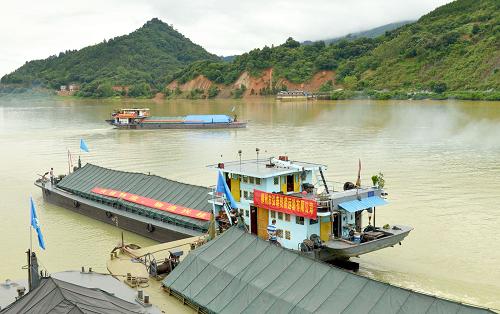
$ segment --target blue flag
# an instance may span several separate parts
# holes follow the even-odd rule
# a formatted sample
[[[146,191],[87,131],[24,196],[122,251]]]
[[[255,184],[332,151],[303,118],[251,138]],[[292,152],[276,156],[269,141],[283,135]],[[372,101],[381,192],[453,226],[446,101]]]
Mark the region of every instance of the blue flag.
[[[88,146],[87,145],[83,139],[81,139],[80,142],[80,148],[82,151],[89,152]]]
[[[31,197],[30,196],[31,210],[31,225],[36,232],[37,232],[39,247],[45,250],[45,244],[39,221],[36,212],[35,206],[33,201]]]
[[[219,171],[219,174],[217,183],[216,192],[223,193],[225,194],[227,201],[228,199],[232,208],[237,208],[237,205],[235,200],[231,193],[231,192],[227,184],[221,171]]]

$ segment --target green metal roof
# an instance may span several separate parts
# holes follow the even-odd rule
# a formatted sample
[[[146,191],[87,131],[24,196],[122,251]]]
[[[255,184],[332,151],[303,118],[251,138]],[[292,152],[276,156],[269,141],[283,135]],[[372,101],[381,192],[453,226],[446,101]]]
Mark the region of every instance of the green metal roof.
[[[358,275],[301,255],[297,252],[292,251],[275,246],[234,226],[214,240],[192,251],[163,281],[163,285],[169,288],[173,294],[209,313],[390,313],[494,313],[487,309],[479,308],[397,287]]]
[[[204,221],[193,218],[182,216],[105,196],[95,194],[90,192],[93,188],[98,187],[127,192],[153,199],[207,212],[212,212],[212,205],[208,203],[209,195],[208,196],[209,188],[187,184],[152,175],[114,170],[97,166],[92,164],[87,164],[80,169],[64,177],[57,185],[57,187],[82,197],[101,202],[104,201],[113,204],[119,203],[123,209],[135,212],[140,215],[143,215],[166,222],[201,231],[207,230],[208,226],[208,221]]]

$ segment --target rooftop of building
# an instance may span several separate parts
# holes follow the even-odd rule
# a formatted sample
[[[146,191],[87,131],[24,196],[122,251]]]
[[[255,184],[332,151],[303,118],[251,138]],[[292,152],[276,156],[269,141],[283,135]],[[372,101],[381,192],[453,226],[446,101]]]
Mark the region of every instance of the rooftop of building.
[[[300,161],[290,160],[281,157],[282,159],[271,157],[272,158],[254,159],[237,161],[233,161],[210,165],[208,167],[223,170],[221,171],[229,173],[260,178],[267,178],[272,177],[305,171],[317,170],[321,167],[325,171],[327,166],[320,164]]]

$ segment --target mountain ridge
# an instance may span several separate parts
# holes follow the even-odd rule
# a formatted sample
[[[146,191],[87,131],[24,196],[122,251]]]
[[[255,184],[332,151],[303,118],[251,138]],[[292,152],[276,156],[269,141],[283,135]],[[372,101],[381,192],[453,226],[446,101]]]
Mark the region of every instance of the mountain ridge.
[[[105,82],[114,85],[130,85],[140,83],[146,83],[153,86],[160,87],[169,80],[169,75],[190,63],[199,60],[219,60],[219,58],[193,42],[167,24],[156,18],[153,18],[138,29],[128,34],[115,37],[97,44],[77,50],[62,52],[57,56],[51,56],[45,59],[30,61],[13,72],[1,77],[1,83],[40,85],[55,89],[62,85],[73,83],[85,85],[93,84],[98,85]]]

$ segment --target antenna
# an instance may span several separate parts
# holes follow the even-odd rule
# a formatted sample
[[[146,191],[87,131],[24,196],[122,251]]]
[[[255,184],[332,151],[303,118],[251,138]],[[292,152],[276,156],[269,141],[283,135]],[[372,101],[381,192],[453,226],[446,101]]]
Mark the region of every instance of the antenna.
[[[242,154],[242,150],[240,150],[242,149],[238,150],[239,159],[240,163],[240,170],[241,172],[241,167],[242,159],[241,161]]]
[[[260,149],[258,148],[256,148],[257,162],[257,168],[259,164],[259,155]]]

